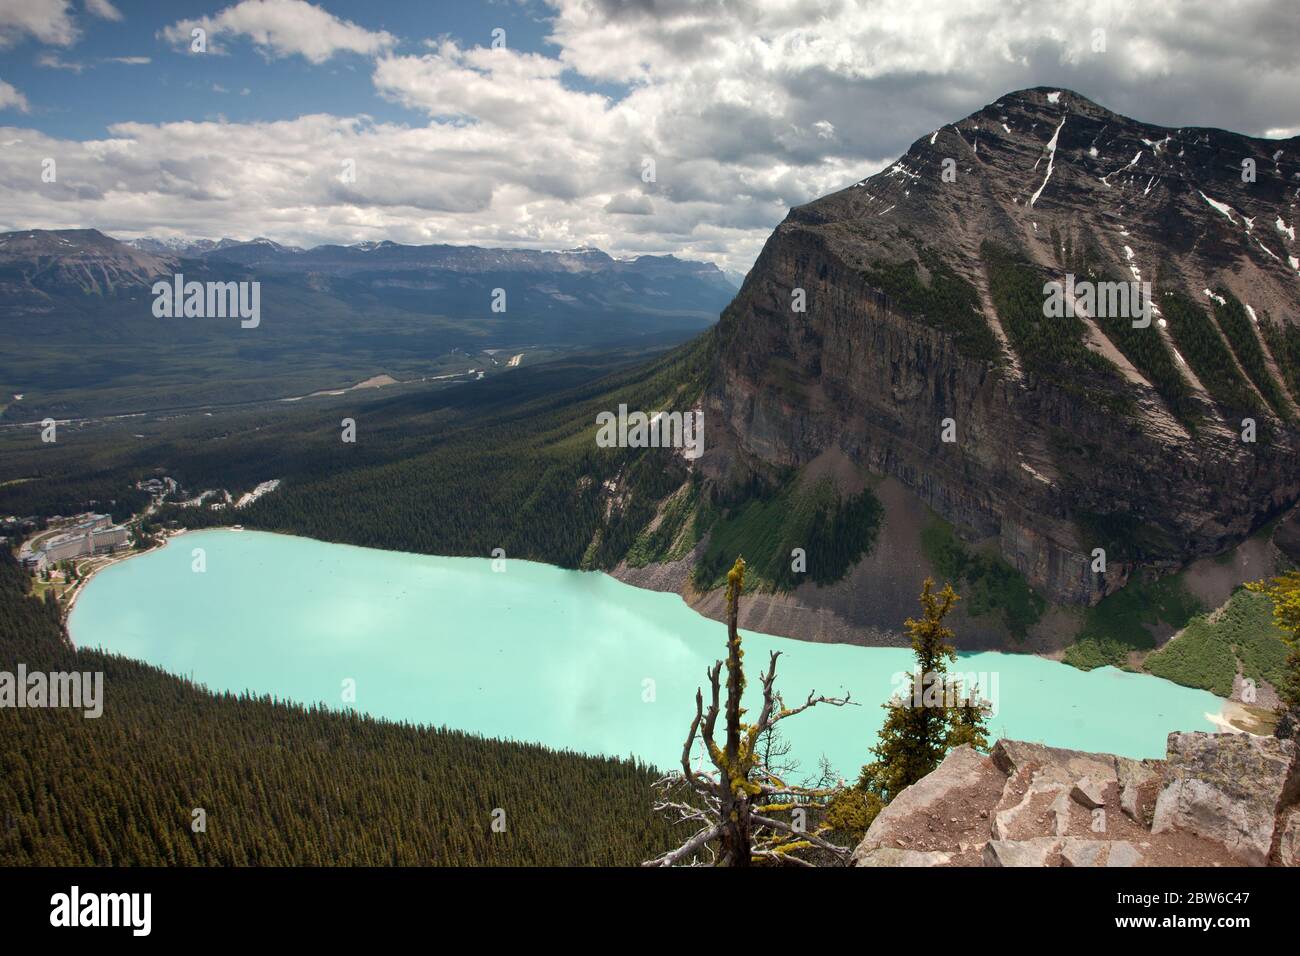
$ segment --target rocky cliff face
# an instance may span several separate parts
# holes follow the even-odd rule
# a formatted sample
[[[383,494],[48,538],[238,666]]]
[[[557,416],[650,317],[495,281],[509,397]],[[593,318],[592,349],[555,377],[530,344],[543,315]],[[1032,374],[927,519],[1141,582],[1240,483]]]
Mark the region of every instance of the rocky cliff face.
[[[1300,866],[1300,763],[1294,741],[1239,734],[1173,733],[1169,737],[1166,761],[1142,761],[1001,739],[987,757],[965,746],[951,752],[937,770],[900,793],[877,817],[852,856],[856,866]]]
[[[1292,326],[1300,319],[1300,210],[1300,138],[1270,142],[1216,130],[1158,128],[1119,116],[1070,92],[1036,89],[1013,94],[920,140],[894,166],[839,192],[793,210],[772,235],[720,327],[719,359],[705,403],[712,429],[702,468],[723,485],[803,465],[832,448],[876,472],[894,476],[970,539],[995,539],[1003,556],[1048,598],[1059,603],[1092,603],[1123,586],[1137,566],[1173,567],[1234,545],[1300,496]],[[1154,283],[1153,320],[1146,330],[1083,307],[1078,326],[1053,326],[1051,349],[1043,346],[1044,327],[1042,283],[1067,276]],[[1027,303],[996,257],[1011,259],[1040,297]],[[1107,552],[1106,572],[1093,572],[1093,547]],[[1242,439],[1247,417],[1256,422],[1256,441]]]

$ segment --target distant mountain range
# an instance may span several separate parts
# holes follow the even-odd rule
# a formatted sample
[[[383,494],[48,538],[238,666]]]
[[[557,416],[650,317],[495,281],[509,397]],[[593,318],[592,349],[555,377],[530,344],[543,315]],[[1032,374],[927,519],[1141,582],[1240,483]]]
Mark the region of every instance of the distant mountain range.
[[[166,401],[184,400],[187,393],[209,395],[222,376],[257,395],[275,395],[277,378],[307,367],[324,368],[305,380],[316,386],[334,386],[381,372],[428,372],[455,350],[463,355],[485,347],[585,347],[667,334],[683,336],[710,326],[735,293],[736,284],[714,265],[658,255],[618,260],[595,248],[549,251],[372,242],[301,249],[269,241],[138,239],[124,242],[90,230],[30,230],[0,234],[0,390],[24,394],[24,415],[39,407],[56,412],[130,408],[158,399],[154,386],[165,387]],[[260,281],[262,321],[256,331],[218,320],[155,318],[152,309],[154,282],[181,274],[188,281]],[[129,383],[129,395],[106,393]]]
[[[116,295],[175,272],[186,259],[202,262],[203,272],[218,272],[232,265],[275,275],[349,278],[374,288],[399,287],[437,290],[460,297],[457,289],[483,289],[484,283],[472,281],[474,276],[528,276],[527,284],[517,290],[524,294],[527,310],[552,308],[558,303],[581,310],[632,306],[633,312],[643,309],[627,297],[643,294],[651,297],[644,312],[702,313],[716,318],[718,296],[729,297],[737,286],[713,264],[679,259],[670,255],[616,259],[595,248],[544,251],[445,245],[404,245],[388,241],[303,248],[282,245],[266,238],[195,240],[145,238],[121,241],[93,230],[32,230],[0,234],[0,282],[6,298],[0,309],[10,314],[31,310],[44,311],[48,302],[62,297],[72,307],[76,297]],[[587,282],[589,287],[561,289],[545,277],[567,285],[570,278]],[[486,298],[472,303],[476,309],[487,306]]]
[[[252,243],[272,243],[271,240],[260,237],[250,240],[240,240],[228,238],[217,240],[206,239],[141,237],[136,239],[121,240],[127,245],[155,255],[196,257],[215,250]]]
[[[367,241],[348,245],[324,244],[307,249],[284,245],[263,237],[245,241],[226,238],[218,240],[159,239],[148,237],[124,241],[124,245],[161,257],[221,259],[284,272],[328,272],[336,274],[356,274],[385,269],[412,270],[434,269],[468,274],[498,272],[585,274],[590,275],[615,274],[627,277],[650,276],[671,280],[690,278],[729,287],[733,293],[739,283],[730,281],[727,274],[710,263],[683,260],[671,255],[617,259],[594,247],[583,247],[559,251],[494,248],[442,244],[406,245],[388,241]]]

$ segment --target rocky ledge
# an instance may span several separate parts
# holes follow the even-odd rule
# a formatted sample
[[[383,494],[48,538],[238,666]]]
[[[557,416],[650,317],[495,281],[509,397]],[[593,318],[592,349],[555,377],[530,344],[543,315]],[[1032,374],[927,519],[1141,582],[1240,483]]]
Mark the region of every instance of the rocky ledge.
[[[1139,761],[1108,754],[1089,753],[1001,739],[987,756],[965,746],[952,751],[935,771],[905,790],[880,813],[853,854],[853,866],[1300,866],[1300,760],[1295,742],[1250,734],[1171,733],[1165,759]]]

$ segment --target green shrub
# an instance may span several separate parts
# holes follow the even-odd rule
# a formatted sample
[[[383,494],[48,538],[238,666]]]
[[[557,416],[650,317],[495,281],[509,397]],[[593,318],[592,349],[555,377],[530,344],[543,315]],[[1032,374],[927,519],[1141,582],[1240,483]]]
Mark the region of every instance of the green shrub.
[[[1271,601],[1265,596],[1239,588],[1214,622],[1203,616],[1195,617],[1179,637],[1147,657],[1144,666],[1149,672],[1187,686],[1202,688],[1224,697],[1231,695],[1234,677],[1239,671],[1246,677],[1275,684],[1282,679],[1287,652],[1282,633],[1274,624]]]
[[[1182,629],[1204,607],[1187,589],[1180,574],[1158,580],[1134,579],[1119,591],[1107,596],[1086,612],[1084,623],[1074,644],[1066,650],[1063,661],[1084,670],[1106,665],[1126,668],[1130,652],[1149,650],[1156,645],[1150,628],[1163,624]]]
[[[1201,688],[1224,697],[1231,695],[1236,669],[1236,660],[1229,645],[1223,641],[1214,626],[1208,623],[1204,617],[1196,617],[1179,636],[1148,656],[1143,664],[1148,672],[1186,686]]]
[[[1103,666],[1112,666],[1123,669],[1127,664],[1128,655],[1132,649],[1129,645],[1117,640],[1105,638],[1089,637],[1082,638],[1065,650],[1063,658],[1064,662],[1081,670],[1087,671]]]
[[[1154,647],[1155,642],[1149,628],[1164,624],[1177,629],[1186,626],[1193,616],[1205,610],[1200,602],[1188,591],[1180,574],[1154,580],[1140,578],[1130,581],[1126,587],[1104,598],[1087,612],[1080,639],[1115,640],[1132,649],[1143,650]]]
[[[1243,589],[1236,592],[1215,626],[1240,659],[1244,676],[1258,681],[1265,680],[1276,685],[1283,679],[1287,654],[1284,632],[1275,626],[1272,603],[1266,596]]]
[[[966,609],[970,615],[1000,614],[1011,635],[1017,639],[1023,639],[1032,625],[1038,622],[1045,607],[1045,601],[1029,587],[1022,574],[999,556],[986,555],[969,549],[957,537],[951,524],[936,518],[932,523],[922,530],[922,550],[940,578],[960,585]]]
[[[944,264],[933,251],[922,249],[920,264],[916,260],[894,263],[878,261],[862,273],[867,282],[884,292],[894,306],[907,314],[953,334],[959,351],[970,357],[988,361],[1000,360],[1002,354],[1000,345],[983,315],[979,295],[975,287]],[[929,274],[928,284],[923,278],[920,271],[922,264]]]
[[[730,506],[721,505],[713,516],[704,508],[700,521],[710,529],[709,545],[692,572],[693,586],[704,591],[721,586],[737,554],[746,558],[749,580],[764,590],[791,590],[809,578],[821,587],[838,581],[873,546],[884,511],[870,488],[852,497],[842,497],[830,479],[822,479],[806,489],[793,474],[777,488]],[[807,559],[806,574],[792,571],[792,549],[803,548]]]

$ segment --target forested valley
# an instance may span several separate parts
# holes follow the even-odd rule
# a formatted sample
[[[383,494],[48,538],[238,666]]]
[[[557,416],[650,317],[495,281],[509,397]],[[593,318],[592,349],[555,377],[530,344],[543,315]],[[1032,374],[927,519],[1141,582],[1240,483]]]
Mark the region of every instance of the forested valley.
[[[596,414],[618,408],[686,411],[700,401],[718,341],[711,331],[650,359],[627,351],[581,354],[457,387],[323,401],[313,405],[70,430],[55,446],[42,447],[32,431],[7,433],[0,442],[7,462],[0,472],[0,514],[47,516],[93,507],[130,514],[144,506],[135,481],[164,473],[178,478],[189,492],[222,487],[237,495],[270,478],[282,479],[281,488],[236,513],[166,505],[149,517],[150,530],[167,525],[193,528],[232,524],[390,550],[489,558],[495,553],[573,568],[611,569],[625,559],[638,563],[683,557],[710,531],[715,544],[700,555],[695,577],[699,586],[718,587],[721,571],[743,549],[767,589],[791,590],[800,580],[785,569],[792,545],[808,551],[808,578],[820,586],[835,582],[870,547],[881,516],[869,489],[849,499],[825,482],[805,486],[792,474],[738,488],[718,488],[700,480],[679,454],[663,448],[601,448],[595,443]],[[341,440],[344,419],[355,423],[355,443]]]

